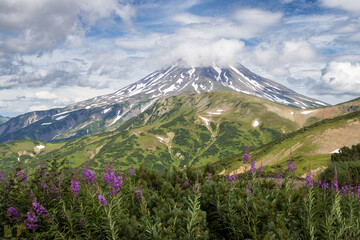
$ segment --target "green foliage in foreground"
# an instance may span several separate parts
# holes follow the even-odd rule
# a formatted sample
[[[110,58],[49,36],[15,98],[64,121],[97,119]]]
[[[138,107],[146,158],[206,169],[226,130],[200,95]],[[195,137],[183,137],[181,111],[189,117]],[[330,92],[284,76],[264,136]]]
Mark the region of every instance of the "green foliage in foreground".
[[[342,147],[339,151],[339,153],[335,153],[331,155],[331,162],[328,163],[328,167],[322,174],[321,179],[327,179],[329,183],[330,181],[335,175],[335,167],[338,180],[341,185],[345,185],[354,183],[358,184],[360,179],[359,180],[360,172],[360,144],[351,146],[351,148],[346,147]]]
[[[103,182],[103,174],[96,175],[96,180],[89,177],[93,181],[87,182],[79,180],[79,194],[72,193],[71,181],[77,176],[80,180],[80,173],[72,173],[62,167],[65,162],[59,162],[55,159],[42,167],[26,180],[25,173],[19,168],[7,177],[2,177],[0,184],[0,236],[11,238],[28,239],[360,239],[360,209],[358,188],[352,188],[339,190],[323,189],[319,183],[311,187],[294,187],[294,175],[286,174],[283,179],[268,179],[261,177],[260,171],[251,177],[247,174],[236,176],[217,176],[213,167],[208,165],[201,171],[189,168],[179,170],[175,168],[160,173],[140,166],[134,173],[114,171],[115,175],[121,179],[121,186],[117,194],[111,195],[109,184]],[[37,227],[27,230],[29,222],[28,214],[36,214]],[[33,206],[35,202],[46,208],[39,214]],[[12,207],[20,214],[16,217],[8,211]],[[106,197],[106,204],[100,204],[99,195]]]
[[[350,148],[346,147],[347,146],[342,147],[339,151],[339,153],[335,153],[331,155],[331,158],[332,162],[336,162],[355,161],[360,161],[360,144],[356,144],[358,145],[354,145]]]

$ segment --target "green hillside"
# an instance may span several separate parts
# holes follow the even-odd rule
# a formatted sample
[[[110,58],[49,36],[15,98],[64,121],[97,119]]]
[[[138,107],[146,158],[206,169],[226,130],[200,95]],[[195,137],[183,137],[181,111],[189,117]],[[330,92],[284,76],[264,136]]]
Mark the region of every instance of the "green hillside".
[[[307,172],[309,168],[309,163],[312,170],[313,175],[320,174],[326,167],[330,160],[332,154],[341,147],[346,146],[351,146],[360,143],[360,110],[349,114],[330,119],[326,119],[291,133],[285,135],[276,140],[255,149],[250,154],[257,162],[256,166],[259,167],[262,161],[263,168],[269,171],[280,170],[280,168],[286,169],[286,165],[290,158],[290,153],[297,169],[296,174],[300,176]],[[226,172],[234,171],[242,172],[244,168],[242,162],[242,155],[238,154],[216,163],[219,167],[227,169]]]
[[[215,162],[241,153],[248,147],[253,149],[278,139],[284,135],[299,129],[310,122],[320,120],[328,116],[341,115],[358,107],[358,101],[349,106],[343,105],[335,107],[317,109],[309,111],[288,107],[247,95],[234,92],[210,92],[202,94],[186,94],[161,100],[144,112],[121,125],[116,131],[55,143],[43,143],[35,141],[18,141],[0,144],[0,158],[6,168],[15,168],[19,160],[27,169],[34,169],[43,160],[51,158],[56,154],[62,159],[67,158],[70,167],[80,167],[86,160],[89,167],[96,169],[102,168],[106,162],[114,163],[122,169],[126,169],[141,164],[147,167],[160,170],[171,165],[182,167],[186,165],[201,166],[210,162]],[[304,144],[300,149],[304,151],[312,149]],[[288,150],[289,146],[284,146],[284,151]],[[276,163],[266,162],[264,164],[270,165]]]

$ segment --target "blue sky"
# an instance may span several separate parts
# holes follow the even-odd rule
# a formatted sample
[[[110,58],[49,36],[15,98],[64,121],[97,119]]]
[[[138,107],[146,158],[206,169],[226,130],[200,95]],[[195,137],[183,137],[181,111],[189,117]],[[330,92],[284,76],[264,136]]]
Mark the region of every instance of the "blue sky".
[[[0,115],[14,116],[27,112],[65,106],[72,103],[96,96],[113,92],[141,78],[157,69],[171,64],[181,58],[190,66],[206,66],[214,62],[223,67],[239,62],[254,72],[278,82],[300,93],[334,104],[360,97],[360,0],[260,0],[256,1],[208,0],[62,0],[1,0],[0,5]]]

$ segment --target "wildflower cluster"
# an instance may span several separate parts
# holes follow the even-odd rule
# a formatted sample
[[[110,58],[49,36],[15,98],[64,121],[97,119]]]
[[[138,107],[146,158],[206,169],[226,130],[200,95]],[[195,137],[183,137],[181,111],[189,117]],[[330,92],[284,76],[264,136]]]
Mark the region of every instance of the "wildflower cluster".
[[[184,169],[183,171],[171,170],[160,173],[142,167],[131,176],[126,174],[122,176],[108,167],[100,176],[104,180],[93,184],[94,174],[87,169],[82,172],[83,182],[70,171],[61,178],[53,178],[57,189],[66,184],[67,191],[62,192],[62,199],[47,197],[54,185],[51,179],[47,178],[50,189],[46,191],[41,188],[33,188],[33,184],[15,181],[11,185],[17,184],[21,185],[12,191],[25,197],[18,198],[14,195],[7,195],[10,191],[5,188],[5,183],[0,183],[0,196],[4,211],[1,220],[10,229],[7,234],[13,238],[19,234],[19,238],[28,239],[42,239],[51,236],[58,238],[81,239],[143,239],[152,238],[156,235],[158,239],[251,239],[255,237],[259,239],[329,239],[335,235],[342,239],[359,239],[360,235],[356,229],[360,221],[360,186],[350,185],[339,186],[338,190],[329,186],[330,181],[315,181],[310,173],[306,177],[306,181],[298,181],[305,185],[298,188],[291,184],[296,178],[288,178],[281,184],[277,184],[265,177],[260,177],[261,167],[255,169],[254,160],[248,172],[224,175],[216,175],[207,170]],[[335,222],[328,221],[334,206],[338,206],[343,221]],[[282,178],[283,171],[274,173],[277,178]],[[313,236],[310,237],[309,226],[314,228]],[[21,225],[26,227],[18,234],[17,229]],[[0,227],[0,236],[5,236],[4,230]],[[86,187],[89,183],[94,185],[90,188]],[[343,233],[339,228],[348,229]],[[8,176],[16,176],[16,172]],[[51,175],[50,169],[46,174]]]
[[[96,182],[96,179],[92,171],[88,169],[85,168],[82,173],[81,181],[85,181],[87,184],[89,188],[90,186],[90,184]]]
[[[10,218],[19,219],[21,217],[19,213],[14,207],[9,207],[7,211]]]
[[[34,230],[38,227],[36,214],[34,213],[32,213],[28,212],[27,215],[27,229],[31,229]]]
[[[290,172],[294,172],[296,169],[293,161],[291,160],[290,160],[287,165],[287,167],[286,171],[292,173]]]
[[[17,173],[17,179],[18,181],[22,181],[26,183],[27,181],[27,174],[25,173],[21,170],[20,169]]]
[[[79,185],[79,179],[75,177],[75,174],[74,174],[72,179],[71,182],[71,189],[73,194],[78,195],[80,190]]]
[[[107,205],[107,201],[104,196],[103,196],[100,194],[98,195],[99,205]]]
[[[103,176],[104,181],[105,183],[110,185],[110,187],[111,191],[107,193],[115,196],[120,190],[120,188],[122,184],[122,180],[123,180],[122,176],[116,176],[113,171],[112,169],[108,169]]]
[[[250,176],[256,175],[255,174],[256,172],[255,161],[254,159],[251,163],[251,167],[249,172]]]
[[[33,208],[27,213],[27,229],[30,229],[35,230],[38,226],[37,222],[38,222],[37,216],[38,217],[42,216],[46,219],[49,219],[49,214],[48,212],[43,206],[36,202],[33,202],[32,205]]]
[[[135,190],[135,194],[137,199],[140,200],[142,198],[142,194],[141,190]]]
[[[313,187],[313,180],[311,174],[307,174],[306,177],[306,186],[307,188],[312,187]]]
[[[230,175],[230,174],[229,172],[226,176],[226,177],[228,180],[228,184],[230,187],[231,188],[232,188],[233,180],[234,182],[237,178],[237,175],[236,174]]]
[[[244,162],[244,164],[248,164],[250,161],[249,149],[248,147],[244,154],[243,164]]]

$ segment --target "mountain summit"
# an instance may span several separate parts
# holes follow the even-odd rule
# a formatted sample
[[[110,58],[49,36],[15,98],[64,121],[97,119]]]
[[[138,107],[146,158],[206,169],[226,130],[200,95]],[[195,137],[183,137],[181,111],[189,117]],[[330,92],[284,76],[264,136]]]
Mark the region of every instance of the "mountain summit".
[[[209,67],[182,67],[179,65],[174,65],[152,73],[144,78],[112,94],[94,98],[75,105],[73,107],[86,107],[107,105],[112,102],[121,102],[126,101],[135,96],[145,96],[145,99],[151,99],[150,103],[157,99],[180,94],[186,92],[195,92],[200,93],[212,91],[234,91],[239,92],[269,100],[281,104],[301,108],[314,108],[324,106],[329,106],[328,104],[299,94],[287,88],[280,84],[255,74],[243,66],[239,64],[235,67],[230,65],[226,68],[221,68],[214,64]]]
[[[73,104],[61,109],[54,109],[27,113],[11,119],[0,126],[0,142],[23,139],[30,139],[48,141],[79,137],[84,135],[97,133],[115,129],[123,122],[143,112],[160,99],[188,92],[195,92],[200,93],[212,91],[234,91],[258,97],[288,106],[300,108],[312,108],[328,106],[328,104],[299,94],[287,88],[282,85],[253,73],[242,65],[232,66],[221,68],[214,64],[208,67],[183,67],[177,64],[152,73],[144,78],[111,94],[96,97],[88,100]]]

